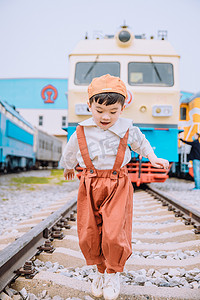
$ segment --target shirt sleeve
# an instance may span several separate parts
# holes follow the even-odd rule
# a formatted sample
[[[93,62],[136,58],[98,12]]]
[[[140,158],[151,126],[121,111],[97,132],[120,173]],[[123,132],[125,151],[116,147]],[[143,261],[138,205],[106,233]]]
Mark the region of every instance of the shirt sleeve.
[[[70,138],[64,149],[60,162],[60,166],[67,169],[73,169],[78,163],[78,159],[77,161],[76,155],[79,149],[77,138],[76,131],[75,131]]]
[[[181,141],[187,144],[192,146],[194,143],[195,142],[191,142],[181,139],[180,138]]]
[[[129,135],[130,137],[130,141],[131,149],[140,155],[141,155],[146,158],[149,153],[154,152],[149,142],[146,138],[144,134],[142,133],[138,127],[134,126],[133,126],[130,131]]]

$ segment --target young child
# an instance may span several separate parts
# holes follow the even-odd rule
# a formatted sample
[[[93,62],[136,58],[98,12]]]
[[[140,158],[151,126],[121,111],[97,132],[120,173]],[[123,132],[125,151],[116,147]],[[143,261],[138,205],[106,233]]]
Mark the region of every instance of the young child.
[[[151,163],[154,167],[162,167],[167,169],[169,165],[168,161],[164,159],[156,157],[149,143],[138,127],[133,126],[133,121],[129,119],[120,118],[120,114],[122,113],[127,92],[125,85],[118,77],[111,76],[107,74],[98,78],[94,78],[88,88],[88,93],[89,99],[88,103],[89,109],[92,113],[92,117],[79,123],[76,130],[65,147],[61,160],[61,164],[64,168],[64,178],[70,180],[74,178],[74,168],[78,163],[83,169],[81,175],[77,203],[77,227],[80,247],[88,265],[96,265],[96,274],[92,283],[92,294],[97,297],[101,297],[103,295],[105,299],[116,299],[120,292],[119,272],[122,272],[126,261],[130,256],[132,252],[131,239],[132,233],[133,188],[129,178],[126,164],[131,160],[131,152],[127,144],[130,144],[132,149],[143,156],[149,159]]]

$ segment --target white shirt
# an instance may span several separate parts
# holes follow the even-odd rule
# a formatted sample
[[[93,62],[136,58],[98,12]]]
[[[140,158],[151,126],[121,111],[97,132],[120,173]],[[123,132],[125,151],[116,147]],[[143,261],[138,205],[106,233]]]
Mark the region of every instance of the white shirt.
[[[79,123],[80,125],[84,126],[84,131],[86,138],[89,154],[93,164],[96,169],[112,169],[114,164],[120,140],[125,134],[129,127],[129,135],[127,144],[130,144],[132,150],[145,157],[151,152],[154,152],[148,141],[137,126],[133,126],[133,122],[131,119],[119,118],[114,125],[106,130],[102,129],[98,126],[97,126],[92,117],[88,119]],[[80,166],[84,168],[86,167],[82,158],[78,143],[77,136],[75,131],[70,138],[64,149],[61,159],[60,164],[63,167],[67,169],[72,169],[79,163]],[[125,165],[130,161],[131,157],[131,152],[128,145],[125,152],[124,160],[121,167]]]

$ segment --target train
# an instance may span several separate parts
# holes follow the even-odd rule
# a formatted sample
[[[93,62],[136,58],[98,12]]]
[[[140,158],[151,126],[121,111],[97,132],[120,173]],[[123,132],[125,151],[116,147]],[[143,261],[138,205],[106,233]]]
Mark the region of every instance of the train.
[[[187,97],[182,97],[180,100],[180,110],[179,129],[181,132],[178,137],[188,141],[192,141],[192,137],[196,132],[200,133],[200,92],[197,93],[193,94],[188,93]],[[188,155],[190,151],[191,146],[179,141],[178,144],[178,149],[179,159],[178,163],[174,163],[171,170],[172,174],[178,177],[188,179],[193,179],[193,172],[192,161],[188,161]]]
[[[46,133],[40,130],[33,126],[18,113],[14,106],[10,105],[5,101],[0,99],[0,171],[6,173],[6,172],[20,169],[23,170],[28,170],[33,168],[46,167],[57,167],[61,156],[62,148],[62,142],[57,138]]]
[[[96,36],[96,39],[89,39],[87,35],[85,39],[81,40],[69,55],[68,101],[68,117],[67,138],[69,139],[79,123],[92,115],[87,106],[87,88],[93,78],[108,74],[115,76],[120,77],[126,85],[128,93],[128,97],[125,103],[125,108],[121,116],[133,120],[133,125],[138,126],[150,142],[157,156],[169,160],[171,164],[178,161],[178,141],[179,101],[180,97],[179,76],[179,63],[180,57],[166,38],[164,32],[160,39],[146,39],[144,35],[134,35],[127,25],[122,25],[115,35]],[[168,170],[154,168],[147,159],[140,156],[132,150],[131,161],[127,164],[130,180],[138,186],[143,183],[158,182],[164,182],[168,177]]]

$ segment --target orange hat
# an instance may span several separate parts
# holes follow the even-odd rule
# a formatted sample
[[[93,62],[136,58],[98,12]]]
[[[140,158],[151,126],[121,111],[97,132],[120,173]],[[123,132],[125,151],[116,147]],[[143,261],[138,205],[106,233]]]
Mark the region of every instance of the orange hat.
[[[118,93],[122,95],[126,98],[127,98],[127,92],[126,87],[123,81],[118,77],[112,76],[108,74],[104,75],[103,76],[94,78],[88,87],[88,93],[89,99],[93,96],[97,94],[106,93]]]

